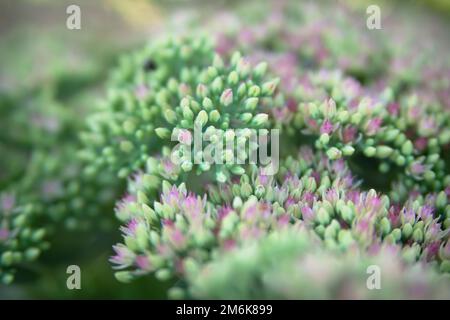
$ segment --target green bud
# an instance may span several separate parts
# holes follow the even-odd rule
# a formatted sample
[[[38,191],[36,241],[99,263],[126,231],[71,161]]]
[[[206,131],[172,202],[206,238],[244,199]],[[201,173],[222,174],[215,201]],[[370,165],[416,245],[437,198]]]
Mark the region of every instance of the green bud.
[[[206,97],[205,97],[202,102],[202,106],[207,110],[210,110],[214,108],[213,103],[210,98]]]
[[[218,73],[218,71],[215,67],[211,66],[209,67],[208,67],[207,71],[208,77],[212,79],[216,77],[217,77]]]
[[[158,137],[162,139],[166,139],[170,137],[171,133],[169,129],[160,127],[160,128],[155,129],[155,132]]]
[[[390,142],[395,140],[398,135],[400,132],[400,130],[396,129],[390,129],[386,131],[385,136],[385,140]]]
[[[183,171],[187,172],[191,171],[193,166],[191,162],[189,161],[184,161],[181,165],[181,167]]]
[[[314,230],[315,230],[315,231],[320,237],[324,237],[325,229],[324,225],[319,225],[317,226],[316,226]]]
[[[126,271],[119,271],[114,274],[115,278],[120,282],[125,283],[130,283],[133,277],[131,273],[132,272]]]
[[[237,51],[233,53],[231,57],[231,61],[230,61],[232,66],[237,66],[237,65],[242,58],[242,56],[240,52]]]
[[[193,120],[194,116],[194,114],[191,109],[190,107],[182,107],[183,120],[189,120],[189,121]]]
[[[440,272],[445,273],[450,273],[450,260],[445,260],[441,262],[440,268]]]
[[[384,236],[388,234],[389,234],[390,230],[391,232],[391,227],[389,219],[387,217],[383,217],[380,222],[380,229],[382,233]]]
[[[319,139],[319,140],[322,144],[323,145],[327,145],[330,139],[329,135],[326,133],[322,133]]]
[[[201,110],[198,114],[195,120],[195,124],[201,127],[203,127],[208,121],[208,115],[205,110]]]
[[[318,209],[317,216],[317,221],[322,225],[327,225],[330,221],[330,216],[327,210],[322,207]]]
[[[342,148],[342,152],[344,156],[349,156],[353,155],[353,154],[355,150],[352,146],[348,145],[346,145]]]
[[[413,232],[413,228],[410,223],[407,223],[403,226],[402,231],[402,235],[405,240],[409,239]]]
[[[268,66],[269,65],[265,62],[260,62],[254,69],[254,76],[256,77],[260,77],[260,78],[264,76],[267,70]]]
[[[391,233],[395,239],[397,243],[397,241],[400,241],[402,234],[401,230],[399,228],[395,228]]]
[[[132,151],[134,146],[133,146],[132,142],[128,141],[129,140],[125,140],[120,142],[120,148],[123,152],[128,153]]]
[[[445,192],[443,191],[441,191],[436,198],[436,204],[437,208],[442,209],[447,205],[447,196]]]
[[[354,240],[350,231],[345,229],[341,229],[338,234],[338,241],[342,247],[346,248],[354,242]]]
[[[329,159],[334,160],[341,158],[342,154],[342,152],[338,149],[334,147],[332,147],[326,151],[326,153],[329,158]]]
[[[46,234],[46,230],[42,228],[35,231],[32,236],[32,240],[36,242],[40,241],[44,238]]]
[[[128,120],[123,123],[123,127],[124,131],[128,134],[132,134],[135,130],[136,132],[136,125],[133,121],[129,120]]]
[[[364,152],[364,154],[368,157],[374,157],[376,153],[377,149],[371,146],[368,147],[366,147],[363,152]]]
[[[405,155],[411,155],[413,151],[413,145],[411,141],[409,140],[408,140],[402,145],[401,152]]]
[[[158,218],[155,212],[151,207],[144,203],[142,205],[142,209],[144,216],[149,218],[150,220],[154,222],[158,221]]]
[[[391,147],[387,146],[378,146],[376,149],[376,156],[379,158],[383,159],[388,157],[392,154],[393,150]]]
[[[211,86],[214,92],[221,92],[223,89],[223,82],[221,77],[216,77],[213,82]]]
[[[258,97],[260,95],[261,89],[256,85],[251,86],[248,90],[248,95],[251,97]]]
[[[169,289],[167,294],[168,294],[169,299],[176,300],[178,300],[185,299],[186,295],[185,291],[182,289],[178,287],[174,287]]]
[[[252,120],[253,116],[252,113],[249,112],[241,114],[240,119],[245,123],[247,123]]]
[[[229,75],[227,80],[229,84],[233,86],[237,84],[239,81],[239,76],[237,72],[236,71],[232,71]]]
[[[395,159],[397,165],[400,166],[404,166],[406,164],[406,160],[405,157],[404,157],[400,155],[396,157],[396,161]]]
[[[337,235],[338,230],[331,224],[325,228],[324,237],[325,239],[329,238],[330,239],[334,239]]]
[[[251,121],[254,125],[259,126],[266,124],[268,120],[268,115],[264,113],[260,113],[253,117],[252,121]]]
[[[209,91],[208,87],[203,84],[199,84],[197,87],[196,92],[197,96],[202,98],[206,97],[209,93]]]
[[[415,229],[412,236],[414,241],[418,243],[421,243],[423,240],[424,234],[423,236],[423,232],[420,228],[416,228],[418,229]]]
[[[6,285],[11,284],[13,282],[14,278],[15,277],[11,274],[3,274],[3,277],[1,278],[1,282]]]
[[[149,201],[149,200],[145,193],[140,190],[137,193],[137,199],[138,203],[148,203]]]
[[[221,55],[215,54],[214,58],[213,59],[213,65],[216,69],[220,70],[224,67],[224,63],[221,57],[219,56]]]
[[[25,252],[25,257],[27,261],[32,261],[38,258],[41,252],[38,248],[28,248]]]
[[[241,198],[238,196],[236,197],[234,197],[233,202],[232,204],[233,208],[237,209],[241,208],[243,203]]]
[[[253,98],[248,98],[245,102],[245,109],[248,110],[253,110],[257,107],[259,100],[259,98],[255,97],[251,97]]]
[[[247,92],[247,87],[245,83],[241,83],[238,88],[237,90],[237,94],[238,98],[242,98]]]
[[[417,260],[418,252],[417,248],[413,246],[411,247],[405,247],[402,251],[402,256],[404,260],[410,263],[414,262]]]
[[[13,252],[9,251],[7,251],[2,254],[1,259],[0,261],[3,266],[7,266],[12,265],[14,261],[14,257]]]
[[[349,118],[349,114],[347,110],[340,110],[337,114],[338,119],[340,123],[345,123],[347,122]]]
[[[279,82],[279,80],[278,78],[271,81],[267,82],[262,85],[262,94],[265,96],[272,96]]]
[[[212,122],[218,122],[220,119],[220,114],[218,110],[212,110],[209,114],[209,120]]]
[[[237,175],[243,175],[245,173],[245,169],[238,165],[236,165],[232,167],[230,171],[234,174]]]
[[[227,180],[227,176],[221,171],[217,171],[216,174],[216,180],[221,183],[225,183]]]
[[[176,114],[173,110],[169,109],[166,109],[164,112],[164,116],[167,122],[169,122],[171,124],[175,124],[177,120],[177,118]]]
[[[248,183],[243,183],[240,189],[240,192],[241,196],[245,199],[249,197],[253,192],[252,186]]]

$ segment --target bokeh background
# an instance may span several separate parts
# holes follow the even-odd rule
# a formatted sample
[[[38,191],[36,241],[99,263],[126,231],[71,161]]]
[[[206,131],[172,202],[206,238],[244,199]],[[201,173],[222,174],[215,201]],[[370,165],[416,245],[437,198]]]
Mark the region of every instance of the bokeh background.
[[[115,65],[120,54],[141,46],[164,32],[175,32],[183,26],[190,13],[205,15],[234,9],[239,1],[223,0],[77,0],[0,0],[0,94],[4,102],[13,96],[18,109],[26,105],[32,108],[41,103],[50,104],[57,110],[68,110],[82,118],[104,95],[108,71]],[[165,298],[165,292],[172,283],[162,283],[149,277],[129,284],[121,284],[115,280],[108,258],[112,254],[111,245],[119,240],[118,224],[111,228],[99,228],[96,232],[55,230],[51,250],[46,251],[38,262],[26,267],[13,284],[7,287],[0,284],[0,299],[21,298],[80,298],[84,299],[99,298]],[[398,19],[416,26],[418,34],[426,26],[432,28],[442,50],[446,50],[450,33],[450,0],[385,1],[366,1],[360,0],[336,1],[322,1],[324,6],[344,4],[353,10],[362,10],[362,28],[365,24],[365,8],[370,4],[378,4],[382,9],[382,17],[386,13],[390,19]],[[15,158],[6,152],[7,148],[20,149],[21,155],[30,153],[31,146],[26,143],[3,147],[7,137],[21,128],[9,127],[0,128],[0,166],[7,160],[9,171],[0,173],[0,189],[23,174],[28,160],[27,156]],[[80,265],[82,272],[82,290],[67,290],[66,285],[66,267],[72,264]],[[66,26],[66,6],[77,3],[81,8],[82,30],[68,30]],[[111,208],[105,208],[104,216],[111,216],[107,223],[116,224]],[[201,18],[194,22],[202,29]]]

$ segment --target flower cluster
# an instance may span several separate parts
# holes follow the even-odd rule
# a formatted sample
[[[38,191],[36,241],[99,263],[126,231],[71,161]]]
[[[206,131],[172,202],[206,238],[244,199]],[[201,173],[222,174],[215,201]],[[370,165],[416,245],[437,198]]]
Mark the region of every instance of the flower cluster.
[[[182,276],[187,269],[202,265],[221,252],[231,250],[242,242],[263,237],[273,230],[280,230],[289,224],[290,216],[281,210],[274,214],[274,207],[270,201],[260,201],[254,196],[250,196],[243,202],[234,201],[234,205],[213,205],[206,196],[202,197],[187,192],[185,185],[172,186],[164,180],[163,189],[160,201],[156,201],[152,204],[148,203],[148,198],[142,193],[128,195],[116,206],[117,215],[128,222],[121,228],[124,238],[124,243],[116,245],[114,249],[117,254],[110,259],[118,269],[129,269],[115,273],[118,279],[124,281],[129,281],[132,277],[152,272],[160,279],[167,279],[173,275]]]
[[[114,75],[115,84],[111,89],[111,93],[101,110],[88,119],[90,130],[82,136],[88,147],[82,153],[84,158],[93,163],[87,170],[92,172],[104,165],[117,169],[120,177],[128,177],[131,172],[142,168],[150,155],[160,155],[165,146],[173,146],[175,140],[187,145],[193,138],[193,131],[197,128],[212,141],[219,139],[230,139],[227,135],[220,137],[215,130],[242,129],[260,129],[268,127],[269,109],[272,105],[272,98],[278,83],[278,79],[267,79],[266,74],[267,64],[263,62],[254,67],[236,51],[227,62],[214,52],[209,40],[202,38],[183,37],[177,40],[171,39],[155,44],[142,53],[127,59]],[[223,183],[233,174],[243,173],[244,169],[238,165],[216,165],[215,170],[215,179]],[[194,168],[190,158],[180,164],[182,172],[195,171],[199,174],[210,170],[210,163],[200,160],[199,165]],[[222,163],[226,161],[228,155],[225,151],[220,157]],[[202,158],[201,153],[193,156]]]
[[[106,162],[128,180],[127,194],[116,206],[116,215],[124,224],[121,228],[124,241],[114,247],[115,255],[111,257],[118,279],[126,282],[150,272],[161,280],[176,278],[181,280],[169,293],[174,297],[228,298],[375,297],[449,297],[448,287],[441,283],[450,269],[450,179],[446,152],[450,145],[450,117],[448,99],[444,92],[449,86],[449,75],[421,63],[418,57],[405,58],[407,54],[394,45],[352,30],[350,38],[339,19],[321,24],[308,19],[288,2],[275,8],[269,16],[253,18],[247,25],[244,18],[226,27],[214,28],[214,18],[207,22],[214,32],[215,45],[203,50],[204,64],[188,61],[188,55],[153,63],[152,73],[180,62],[182,67],[158,82],[155,75],[142,76],[142,63],[129,64],[126,78],[122,67],[117,71],[128,85],[129,100],[115,103],[108,101],[101,113],[95,115],[86,153],[93,163]],[[191,163],[173,163],[169,140],[172,132],[184,140],[192,139],[183,129],[192,130],[197,123],[207,133],[209,124],[222,128],[276,128],[281,131],[279,172],[272,176],[265,175],[255,164],[235,166],[200,164],[195,169],[197,176],[186,174],[194,169]],[[385,292],[370,291],[365,287],[366,267],[378,265],[388,279]],[[171,46],[170,52],[195,52],[198,39],[168,40],[163,47]],[[140,94],[135,88],[149,82],[146,93],[148,99],[139,104]],[[153,56],[141,57],[141,61],[167,53],[156,44]],[[128,138],[143,130],[148,125],[148,137]],[[153,116],[146,118],[138,114],[144,110]],[[215,180],[208,172],[214,168]],[[234,53],[237,49],[247,57]]]
[[[114,210],[123,240],[114,246],[110,260],[118,280],[124,282],[151,275],[160,280],[178,280],[168,293],[175,298],[449,298],[450,248],[450,64],[428,53],[426,38],[415,51],[408,41],[414,43],[416,34],[394,29],[394,21],[384,21],[393,34],[361,31],[361,18],[345,8],[285,1],[236,4],[235,13],[194,17],[186,34],[160,37],[141,50],[122,56],[110,79],[106,96],[97,108],[87,113],[63,99],[62,85],[35,88],[17,96],[0,93],[0,125],[5,132],[0,139],[0,279],[1,283],[12,283],[17,267],[36,259],[53,241],[52,235],[61,230],[87,230],[94,226],[96,231],[111,222]],[[270,174],[249,158],[266,145],[279,149],[278,170]],[[268,132],[274,129],[279,133],[279,141],[268,137],[262,145],[250,144],[251,132]],[[191,149],[196,132],[225,149]],[[374,267],[382,273],[381,290],[369,290],[367,270]],[[92,96],[76,91],[76,103],[92,106]],[[198,25],[210,33],[197,35],[195,30]],[[117,194],[127,191],[119,201]]]
[[[111,228],[112,222],[110,215],[103,213],[112,211],[119,186],[114,175],[105,173],[100,177],[87,176],[83,172],[84,163],[75,156],[80,148],[78,133],[83,124],[82,112],[79,108],[57,98],[61,93],[43,85],[13,93],[0,93],[0,125],[4,131],[0,144],[1,153],[0,168],[0,283],[11,283],[21,267],[28,267],[28,263],[38,258],[43,250],[48,249],[53,241],[57,241],[56,234],[67,231]],[[82,94],[75,90],[81,99]]]
[[[44,239],[46,233],[46,229],[36,227],[35,218],[33,214],[34,207],[30,204],[21,205],[21,199],[18,199],[16,195],[12,193],[2,193],[0,197],[0,283],[5,284],[9,284],[14,280],[15,266],[27,262],[35,260],[40,254],[42,250],[47,248],[48,244]]]
[[[411,266],[403,264],[398,258],[397,247],[386,245],[375,255],[367,256],[365,252],[355,250],[340,254],[324,251],[314,235],[304,230],[288,230],[274,233],[257,243],[251,243],[221,257],[200,270],[191,271],[188,276],[192,284],[189,291],[190,295],[199,298],[226,299],[230,297],[237,299],[414,299],[449,298],[449,279],[443,279],[438,274],[419,265]],[[376,275],[378,271],[382,274],[380,281],[370,279],[369,274]],[[176,290],[171,292],[175,298],[182,297],[183,292]]]

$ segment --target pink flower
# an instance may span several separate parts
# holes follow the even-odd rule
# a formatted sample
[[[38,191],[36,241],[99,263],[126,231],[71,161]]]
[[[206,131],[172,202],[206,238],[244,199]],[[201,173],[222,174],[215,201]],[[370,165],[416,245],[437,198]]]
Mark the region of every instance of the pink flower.
[[[354,142],[355,141],[357,132],[357,128],[352,126],[349,126],[344,129],[343,128],[342,137],[344,143]]]
[[[130,236],[134,236],[136,232],[136,230],[139,224],[139,222],[135,217],[128,222],[126,226],[122,226],[120,229],[125,235]]]
[[[224,241],[223,246],[224,250],[226,251],[230,251],[236,247],[236,241],[232,239],[228,239]]]
[[[400,214],[399,210],[400,210],[397,205],[395,205],[390,208],[388,213],[388,217],[393,227],[396,227],[400,226]]]
[[[366,132],[368,135],[372,135],[376,134],[379,130],[382,123],[382,119],[378,117],[377,117],[370,120],[369,121],[366,128]]]
[[[307,223],[311,223],[314,219],[315,218],[315,214],[312,209],[308,206],[303,206],[301,209],[302,216],[303,220]]]
[[[337,201],[339,197],[338,193],[337,193],[336,189],[330,189],[326,192],[325,196],[325,199],[330,202],[333,203]]]
[[[231,212],[233,211],[232,207],[228,206],[230,205],[226,205],[221,207],[218,209],[218,220],[221,221]]]
[[[434,241],[430,243],[429,243],[424,250],[424,253],[426,257],[427,261],[429,261],[431,260],[438,254],[440,245],[440,241]]]
[[[200,197],[198,197],[193,194],[189,194],[184,200],[182,203],[182,209],[184,210],[185,214],[191,217],[199,216],[199,215],[203,213],[205,204]]]
[[[437,240],[439,235],[439,233],[441,230],[441,224],[436,222],[437,221],[432,221],[426,228],[426,237],[429,241],[429,239]]]
[[[192,135],[190,131],[183,129],[181,129],[179,134],[178,136],[178,140],[182,143],[186,145],[191,145],[192,141]]]
[[[395,102],[391,103],[387,106],[387,108],[389,113],[394,116],[397,116],[400,110],[400,106],[399,103]]]
[[[115,255],[110,258],[109,261],[114,264],[117,264],[116,269],[122,269],[128,267],[132,263],[134,259],[134,255],[132,251],[128,249],[125,245],[121,244],[119,244],[112,247],[115,252]]]
[[[216,52],[220,55],[225,55],[234,49],[232,48],[235,47],[234,42],[234,41],[224,34],[219,34],[218,38],[217,36],[216,48]]]
[[[181,230],[174,226],[170,226],[167,230],[167,231],[169,235],[169,239],[172,244],[175,248],[180,249],[184,247],[186,243],[186,238],[184,234],[183,234]]]
[[[147,256],[142,255],[138,255],[135,260],[136,266],[140,269],[144,271],[148,271],[151,269],[151,265],[149,260]]]
[[[430,206],[426,205],[424,206],[423,206],[420,212],[420,217],[423,221],[427,221],[429,219],[433,217],[434,208]]]
[[[320,129],[320,133],[322,134],[326,133],[327,134],[331,134],[333,130],[333,125],[327,118],[322,124]]]
[[[421,162],[415,161],[410,165],[410,169],[412,174],[418,176],[422,175],[425,171],[426,167]]]
[[[424,151],[427,147],[428,143],[428,139],[424,137],[421,137],[417,139],[416,140],[414,143],[415,148],[419,151]]]
[[[298,105],[295,99],[291,98],[290,97],[287,101],[287,107],[290,112],[295,113],[297,111]]]
[[[411,209],[403,208],[400,213],[403,221],[403,223],[411,223],[411,224],[415,223],[416,217],[415,212]]]
[[[172,186],[172,187],[168,193],[165,193],[161,195],[161,202],[170,206],[174,208],[179,208],[180,202],[181,199],[183,195],[181,194],[176,186]]]

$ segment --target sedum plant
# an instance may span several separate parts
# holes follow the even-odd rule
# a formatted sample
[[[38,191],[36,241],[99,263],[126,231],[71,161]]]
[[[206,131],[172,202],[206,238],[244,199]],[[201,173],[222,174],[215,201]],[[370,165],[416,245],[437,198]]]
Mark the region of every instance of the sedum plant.
[[[387,298],[448,297],[449,245],[450,222],[448,158],[445,152],[449,145],[449,119],[447,105],[440,92],[448,85],[440,77],[432,89],[421,82],[420,72],[427,70],[418,58],[412,62],[415,74],[407,76],[404,69],[389,69],[404,53],[393,44],[383,43],[380,50],[371,51],[351,44],[354,39],[336,41],[335,29],[342,33],[342,24],[335,20],[331,27],[317,27],[297,37],[292,31],[296,25],[306,24],[288,4],[276,8],[268,19],[255,18],[248,29],[238,27],[217,31],[205,65],[187,61],[188,55],[177,57],[168,64],[187,63],[163,81],[157,82],[157,68],[170,69],[159,61],[153,64],[153,71],[146,75],[147,82],[156,81],[145,93],[149,99],[139,105],[136,83],[127,88],[134,102],[112,104],[107,102],[100,113],[92,117],[92,130],[86,134],[88,146],[83,153],[93,165],[109,162],[108,167],[127,179],[127,193],[116,205],[115,214],[122,222],[123,241],[115,246],[111,260],[118,280],[127,282],[151,273],[161,280],[178,280],[169,293],[172,297],[217,298]],[[174,162],[171,134],[190,142],[196,125],[206,134],[214,135],[217,129],[259,128],[280,130],[281,165],[276,175],[267,176],[255,165],[228,166],[221,164]],[[374,264],[385,270],[388,283],[384,292],[371,292],[365,286],[366,268]],[[129,77],[120,66],[114,75],[121,74],[121,87],[135,79],[142,85],[142,63],[128,64]],[[195,51],[197,41],[182,36],[180,40],[167,40],[173,52]],[[128,121],[130,134],[137,134],[145,124],[149,129],[147,138],[126,140]],[[346,62],[341,53],[353,46],[355,60]],[[335,267],[315,275],[311,267],[323,264]],[[138,117],[136,110],[152,111],[153,118]],[[152,47],[161,54],[166,52],[157,44]],[[92,144],[102,160],[95,159]],[[247,59],[234,52],[241,50]],[[418,290],[424,284],[427,292]],[[117,166],[116,158],[124,167]]]
[[[314,4],[300,5],[294,1],[235,4],[234,11],[211,16],[197,15],[179,35],[164,34],[141,49],[121,56],[107,83],[106,96],[94,110],[71,109],[57,80],[52,87],[39,86],[22,94],[0,94],[0,124],[6,133],[0,138],[0,170],[0,282],[11,283],[18,271],[36,259],[64,231],[87,231],[100,238],[115,214],[122,239],[114,246],[110,261],[118,281],[129,283],[144,278],[170,282],[170,298],[271,299],[450,298],[450,176],[449,172],[450,124],[450,62],[428,53],[428,38],[416,50],[416,30],[397,30],[391,35],[361,31],[359,18],[347,9]],[[250,142],[251,132],[268,133],[275,129],[280,134],[264,141],[280,150],[277,171],[268,174],[261,163],[250,162],[250,156],[263,148]],[[368,269],[381,271],[381,290],[369,290]],[[196,149],[196,133],[203,139],[226,147],[220,150]],[[93,105],[91,94],[71,92],[77,104]],[[208,34],[196,32],[208,28]]]
[[[232,252],[226,253],[200,270],[190,270],[188,278],[191,283],[189,294],[198,298],[226,299],[230,297],[237,299],[415,299],[448,298],[450,294],[449,279],[419,265],[405,265],[398,257],[396,247],[386,245],[377,254],[369,256],[363,251],[349,251],[344,254],[324,250],[319,241],[305,229],[299,231],[289,229],[282,232],[274,232],[259,242],[250,243]],[[371,273],[380,271],[382,275],[380,283],[372,282],[368,276],[368,269]],[[172,293],[178,298],[182,294],[179,290]]]

